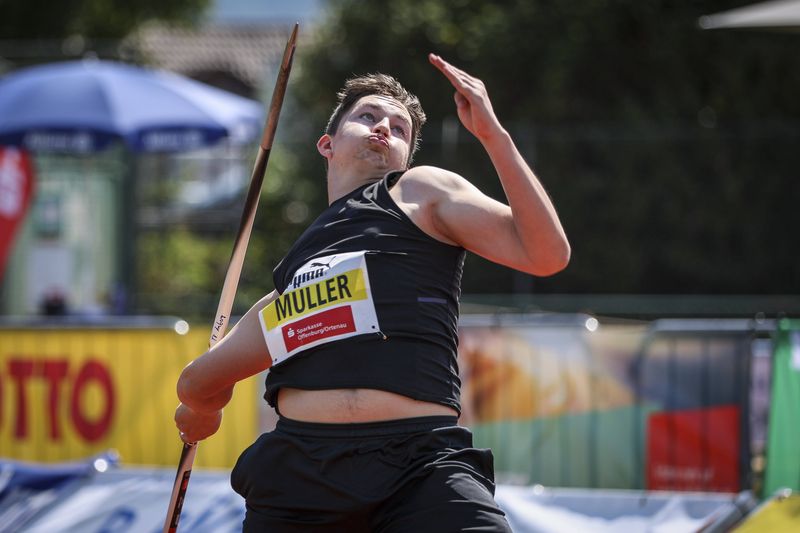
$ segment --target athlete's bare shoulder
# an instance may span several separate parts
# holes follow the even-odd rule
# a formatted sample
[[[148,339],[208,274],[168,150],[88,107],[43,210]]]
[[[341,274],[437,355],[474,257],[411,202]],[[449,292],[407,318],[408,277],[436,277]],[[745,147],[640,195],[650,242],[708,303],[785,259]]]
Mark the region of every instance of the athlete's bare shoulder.
[[[441,207],[471,185],[464,178],[457,174],[438,167],[430,166],[419,166],[408,169],[391,189],[390,194],[398,205],[411,219],[424,232],[440,241],[450,244],[456,244],[453,239],[449,237],[441,226],[438,216]]]
[[[451,195],[469,185],[468,181],[458,174],[439,167],[423,165],[411,168],[405,172],[394,187],[399,187],[398,192],[402,192],[402,196],[408,201],[414,201],[420,203],[436,202]]]
[[[427,165],[421,165],[409,169],[405,172],[401,181],[405,180],[416,182],[422,182],[426,184],[440,188],[456,186],[460,182],[465,179],[456,173],[439,167]]]

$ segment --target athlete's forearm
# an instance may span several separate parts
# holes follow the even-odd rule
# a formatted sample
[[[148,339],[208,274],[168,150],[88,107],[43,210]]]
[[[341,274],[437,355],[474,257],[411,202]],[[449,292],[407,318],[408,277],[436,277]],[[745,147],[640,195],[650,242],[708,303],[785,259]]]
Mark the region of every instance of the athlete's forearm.
[[[516,267],[538,275],[548,275],[563,269],[569,260],[570,250],[568,242],[555,210],[544,188],[517,149],[510,136],[501,125],[494,112],[486,89],[482,81],[455,67],[435,54],[429,54],[429,61],[444,74],[456,90],[455,98],[458,115],[464,127],[479,139],[487,151],[500,178],[512,211],[513,227],[516,240],[529,260],[521,262],[515,260]]]
[[[184,404],[199,413],[211,413],[220,410],[226,406],[232,397],[234,384],[215,384],[196,372],[192,365],[188,365],[183,371],[177,385],[177,392],[179,400]]]
[[[500,179],[513,214],[514,225],[520,242],[539,275],[553,274],[561,270],[567,265],[570,255],[570,245],[553,204],[543,186],[516,147],[511,137],[498,123],[497,126],[480,139],[492,162]]]
[[[182,372],[177,385],[178,396],[182,402],[198,412],[209,412],[224,408],[230,400],[236,383],[259,373],[271,365],[271,358],[264,339],[259,322],[258,313],[278,296],[274,290],[253,306],[231,330],[228,334],[211,349],[186,366]]]

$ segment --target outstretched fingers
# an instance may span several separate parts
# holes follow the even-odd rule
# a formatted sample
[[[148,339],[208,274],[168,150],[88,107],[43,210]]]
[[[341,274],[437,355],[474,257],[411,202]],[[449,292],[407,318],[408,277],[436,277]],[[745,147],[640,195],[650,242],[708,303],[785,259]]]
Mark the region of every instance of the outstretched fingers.
[[[454,66],[443,59],[439,56],[432,53],[429,56],[429,60],[449,81],[458,91],[473,89],[482,84],[479,80],[471,76],[462,70]]]
[[[432,53],[428,57],[431,64],[435,67],[445,76],[455,89],[454,98],[462,124],[471,132],[479,138],[496,130],[499,125],[494,115],[485,85],[481,80],[454,66],[437,55]]]
[[[431,53],[428,60],[441,72],[445,75],[457,92],[455,97],[456,103],[461,108],[465,103],[486,105],[486,101],[488,97],[487,91],[483,81],[454,66],[437,55]],[[457,95],[461,94],[465,98],[466,102]]]

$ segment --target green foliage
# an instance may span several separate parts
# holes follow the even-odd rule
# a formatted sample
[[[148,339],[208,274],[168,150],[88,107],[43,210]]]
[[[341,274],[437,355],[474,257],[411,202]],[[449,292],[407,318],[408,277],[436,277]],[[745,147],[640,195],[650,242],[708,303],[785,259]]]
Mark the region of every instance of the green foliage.
[[[798,257],[783,230],[797,227],[795,199],[800,197],[800,183],[795,179],[800,131],[800,73],[796,61],[800,35],[752,31],[701,31],[696,24],[698,16],[731,8],[729,1],[664,2],[659,0],[574,0],[569,2],[458,0],[395,0],[391,2],[330,1],[328,20],[318,28],[317,44],[298,51],[302,66],[290,90],[304,118],[293,125],[298,164],[296,180],[319,180],[322,165],[311,148],[332,109],[335,92],[350,75],[371,71],[389,71],[420,96],[429,118],[417,164],[436,164],[463,174],[490,195],[503,199],[497,178],[480,146],[461,127],[455,144],[448,142],[445,125],[456,116],[448,83],[427,63],[426,52],[435,52],[485,80],[496,111],[552,195],[573,245],[573,261],[564,274],[535,281],[472,257],[468,262],[464,292],[507,292],[532,289],[541,292],[712,293],[799,293]],[[324,206],[324,188],[320,185],[313,204],[316,210]]]
[[[177,314],[183,316],[196,316],[201,309],[211,316],[216,308],[213,299],[222,283],[230,254],[230,240],[210,240],[180,229],[172,229],[164,233],[149,233],[140,235],[138,245],[138,282],[140,286],[138,308],[154,314]]]
[[[139,157],[137,200],[141,217],[160,222],[151,222],[140,230],[136,252],[138,268],[136,310],[141,313],[173,314],[211,324],[228,267],[243,207],[245,191],[235,198],[218,199],[203,212],[181,207],[182,186],[195,175],[208,172],[208,158],[214,159],[218,172],[232,163],[223,159],[232,156],[224,151],[210,151],[194,157],[183,158],[179,161],[159,154]],[[296,166],[295,156],[277,144],[272,151],[253,230],[250,238],[233,308],[233,315],[241,315],[256,301],[272,289],[272,270],[291,245],[295,237],[308,221],[309,213],[307,202],[315,187],[308,182],[294,183],[289,177]],[[251,169],[258,149],[253,147],[244,154],[252,156],[246,166]],[[207,220],[200,224],[192,213],[199,213]]]
[[[800,134],[800,71],[796,67],[800,35],[763,32],[701,31],[696,26],[697,17],[731,7],[726,0],[673,3],[654,0],[490,1],[395,0],[391,2],[331,1],[328,19],[314,29],[315,41],[299,48],[233,312],[239,315],[272,288],[272,271],[295,239],[326,204],[323,163],[314,146],[333,108],[335,94],[348,76],[371,71],[390,72],[420,97],[429,117],[416,164],[433,164],[459,172],[495,198],[503,199],[503,192],[484,151],[462,127],[453,137],[451,125],[457,122],[450,85],[427,62],[428,51],[437,53],[485,80],[497,113],[552,195],[573,246],[573,260],[566,271],[548,279],[534,279],[469,255],[464,280],[464,293],[799,293],[800,277],[792,233],[799,223],[795,205],[800,195],[800,181],[796,180]],[[230,227],[211,238],[183,230],[141,235],[140,309],[211,321],[237,229]],[[174,197],[174,184],[164,180],[154,191],[154,205]]]
[[[257,300],[274,288],[272,281],[272,270],[289,249],[295,239],[310,221],[311,211],[309,205],[313,200],[319,186],[310,180],[296,180],[293,174],[298,165],[296,157],[283,146],[275,146],[272,152],[264,183],[245,265],[243,270],[237,302],[239,311],[244,311]]]
[[[152,19],[158,19],[176,22],[196,20],[209,4],[208,0],[25,0],[0,0],[0,39],[59,39],[72,35],[81,35],[89,38],[112,39],[121,39],[140,24]]]

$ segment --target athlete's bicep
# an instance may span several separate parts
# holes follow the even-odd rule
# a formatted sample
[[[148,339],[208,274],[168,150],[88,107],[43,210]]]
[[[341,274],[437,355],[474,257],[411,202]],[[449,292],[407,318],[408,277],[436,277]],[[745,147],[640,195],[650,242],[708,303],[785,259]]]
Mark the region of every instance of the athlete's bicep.
[[[484,194],[476,187],[460,177],[447,183],[448,190],[443,193],[433,209],[433,218],[439,230],[451,240],[468,250],[496,263],[525,271],[529,262],[528,257],[517,233],[510,207]]]

